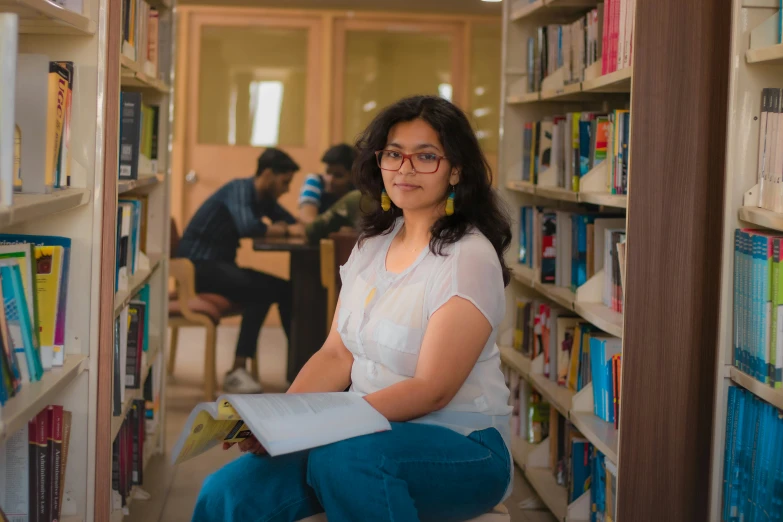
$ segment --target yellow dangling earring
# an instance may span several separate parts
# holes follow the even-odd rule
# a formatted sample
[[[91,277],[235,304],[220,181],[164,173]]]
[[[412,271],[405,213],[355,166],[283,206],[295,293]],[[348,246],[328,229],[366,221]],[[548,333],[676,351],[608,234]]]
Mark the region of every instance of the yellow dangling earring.
[[[389,211],[391,208],[391,200],[387,193],[385,189],[382,189],[381,198],[381,207],[383,211]]]
[[[448,217],[454,214],[455,189],[452,185],[452,189],[447,199],[445,207],[445,213]]]

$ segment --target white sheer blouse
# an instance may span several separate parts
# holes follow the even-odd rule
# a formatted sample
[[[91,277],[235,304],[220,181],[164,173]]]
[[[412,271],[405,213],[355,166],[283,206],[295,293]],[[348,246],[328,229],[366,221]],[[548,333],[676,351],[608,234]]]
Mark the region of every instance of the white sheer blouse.
[[[403,220],[399,218],[390,234],[369,239],[354,249],[348,261],[340,269],[342,282],[337,327],[343,341],[354,357],[351,374],[353,391],[363,394],[369,394],[414,376],[423,337],[430,317],[452,297],[457,296],[470,301],[490,321],[492,331],[472,371],[452,401],[443,409],[413,421],[444,426],[466,435],[474,431],[494,427],[498,429],[510,451],[510,417],[509,394],[500,365],[500,357],[496,342],[499,326],[505,314],[505,294],[501,268],[496,252],[487,238],[477,231],[469,232],[458,242],[445,248],[444,255],[433,255],[427,247],[410,266],[400,273],[389,273],[384,265],[390,244],[402,226]]]

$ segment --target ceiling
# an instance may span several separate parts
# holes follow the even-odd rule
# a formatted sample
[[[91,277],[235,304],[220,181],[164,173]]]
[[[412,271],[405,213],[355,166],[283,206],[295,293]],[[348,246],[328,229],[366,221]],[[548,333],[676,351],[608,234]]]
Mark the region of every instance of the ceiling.
[[[359,10],[379,10],[397,12],[408,12],[412,11],[451,14],[501,15],[501,3],[486,2],[479,0],[179,0],[178,4],[219,5],[233,5],[267,7],[291,8],[334,9]]]

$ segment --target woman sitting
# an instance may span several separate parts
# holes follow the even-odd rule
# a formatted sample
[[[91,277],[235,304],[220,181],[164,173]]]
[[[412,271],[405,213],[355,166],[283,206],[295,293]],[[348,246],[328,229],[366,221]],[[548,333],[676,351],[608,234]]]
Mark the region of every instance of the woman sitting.
[[[375,118],[358,142],[359,156],[353,170],[358,188],[381,204],[363,220],[361,238],[341,272],[343,285],[333,326],[324,345],[302,369],[288,393],[343,391],[349,386],[390,421],[393,430],[355,438],[298,453],[270,458],[254,438],[242,442],[239,449],[250,453],[224,467],[205,481],[193,515],[193,521],[268,521],[293,522],[325,510],[330,522],[369,522],[464,521],[486,513],[507,497],[511,489],[512,463],[510,455],[509,394],[501,369],[496,337],[505,312],[504,288],[510,275],[502,257],[511,240],[510,226],[490,185],[489,168],[464,112],[449,102],[435,97],[412,97],[391,105]]]

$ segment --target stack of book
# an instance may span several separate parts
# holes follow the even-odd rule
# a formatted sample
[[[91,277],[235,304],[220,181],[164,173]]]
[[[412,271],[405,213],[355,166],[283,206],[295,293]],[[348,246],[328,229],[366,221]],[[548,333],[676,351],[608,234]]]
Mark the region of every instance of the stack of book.
[[[117,436],[113,441],[112,450],[112,472],[113,510],[119,510],[126,506],[133,486],[142,484],[144,467],[144,445],[146,437],[144,405],[144,400],[134,400]]]
[[[603,302],[608,308],[622,313],[623,306],[622,273],[625,237],[625,218],[607,214],[577,213],[526,206],[521,208],[519,238],[519,264],[540,271],[540,283],[569,288],[574,292],[602,269],[604,277]]]
[[[589,69],[593,76],[605,75],[631,66],[633,57],[633,45],[634,16],[636,0],[606,0],[598,3],[596,7],[567,24],[554,24],[538,27],[536,36],[527,39],[527,70],[532,72],[528,77],[528,92],[537,92],[542,90],[542,85],[546,78],[561,73],[563,85],[582,82],[587,79]],[[601,70],[591,71],[599,65]]]
[[[605,178],[605,192],[615,194],[627,194],[630,129],[630,112],[626,110],[616,110],[607,114],[592,112],[569,113],[524,124],[521,180],[538,185],[545,178],[553,180],[557,187],[579,192],[581,179],[594,169],[602,165],[606,167]]]
[[[783,305],[783,234],[764,230],[736,229],[735,234],[734,265],[734,303],[733,307],[734,333],[734,366],[755,379],[776,388],[783,388],[783,321],[782,317]]]
[[[0,505],[9,521],[27,521],[50,522],[60,520],[64,496],[65,474],[67,465],[72,421],[72,414],[58,405],[50,405],[30,420],[27,426],[21,429],[0,444]]]
[[[115,291],[127,289],[129,278],[144,267],[142,262],[147,240],[147,217],[148,199],[146,195],[124,197],[118,200],[117,215],[117,236],[115,270],[116,275],[115,282]]]
[[[15,396],[26,383],[40,380],[44,372],[55,366],[62,366],[65,361],[65,332],[71,239],[53,236],[37,236],[2,234],[0,238],[0,293],[2,297],[0,310],[0,405]]]
[[[120,96],[121,110],[120,130],[119,179],[127,180],[138,179],[140,174],[147,175],[155,174],[158,168],[159,116],[159,105],[149,105],[144,102],[142,92],[122,91]]]
[[[18,54],[15,87],[13,183],[15,192],[34,193],[49,193],[56,189],[72,186],[71,125],[76,70],[72,61],[52,61],[45,54]]]
[[[779,521],[783,520],[783,457],[783,447],[780,442],[783,437],[783,417],[780,410],[758,398],[744,389],[732,386],[728,391],[728,400],[723,490],[723,521],[746,520],[762,520]]]
[[[512,407],[511,420],[511,428],[512,436],[521,438],[529,443],[539,443],[549,436],[549,427],[550,411],[554,409],[543,399],[541,395],[532,389],[529,383],[522,378],[519,374],[508,367],[504,366],[504,376],[510,391],[509,403]]]
[[[759,185],[759,207],[778,213],[783,213],[783,88],[765,88],[762,92],[762,103],[759,121],[759,137],[757,178]]]
[[[149,285],[145,285],[134,299],[126,306],[122,310],[115,320],[114,371],[113,386],[114,390],[113,411],[115,416],[121,414],[125,400],[125,389],[141,389],[143,373],[143,355],[149,351],[149,314],[150,292]]]

